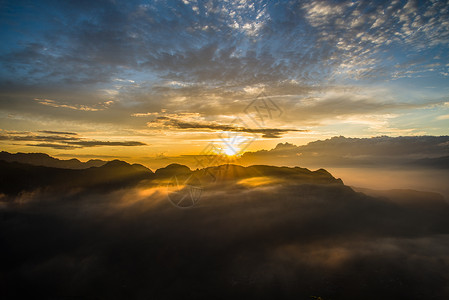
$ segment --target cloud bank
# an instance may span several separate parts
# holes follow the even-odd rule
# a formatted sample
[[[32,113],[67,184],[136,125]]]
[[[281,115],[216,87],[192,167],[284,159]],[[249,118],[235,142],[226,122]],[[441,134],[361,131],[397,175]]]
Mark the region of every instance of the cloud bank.
[[[436,164],[432,166],[432,162],[440,159],[443,163],[443,159],[449,155],[449,136],[432,136],[390,137],[384,136],[369,138],[348,138],[341,136],[328,139],[311,142],[306,145],[298,146],[289,143],[279,144],[274,148],[270,150],[262,150],[243,154],[240,162],[247,164],[258,164],[264,161],[269,164],[277,162],[278,164],[295,165],[336,166],[360,167],[361,166],[376,166],[380,167],[391,166],[415,167],[426,166],[427,161],[427,167],[437,167]],[[448,168],[448,164],[443,164],[438,167],[445,168]]]

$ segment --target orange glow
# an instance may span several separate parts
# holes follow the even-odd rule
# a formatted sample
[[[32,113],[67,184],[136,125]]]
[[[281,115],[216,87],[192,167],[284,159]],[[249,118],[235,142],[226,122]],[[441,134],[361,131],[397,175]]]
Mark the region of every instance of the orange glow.
[[[268,185],[275,183],[276,183],[277,180],[271,177],[264,176],[262,177],[254,177],[241,180],[237,183],[239,184],[251,187],[254,187]]]

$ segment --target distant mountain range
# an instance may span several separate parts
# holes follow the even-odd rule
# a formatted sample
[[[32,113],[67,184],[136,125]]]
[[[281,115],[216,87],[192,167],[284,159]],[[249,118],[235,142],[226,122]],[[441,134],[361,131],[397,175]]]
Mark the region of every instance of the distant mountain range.
[[[62,160],[52,157],[47,154],[41,153],[16,153],[14,154],[3,151],[0,154],[0,160],[10,162],[16,162],[28,164],[38,166],[43,166],[56,168],[73,169],[86,169],[92,167],[99,167],[107,163],[105,161],[97,159],[93,159],[86,162],[82,162],[75,158],[67,160]]]
[[[247,167],[236,165],[224,165],[192,171],[186,166],[178,164],[171,164],[154,172],[142,165],[132,164],[118,160],[106,162],[100,161],[91,161],[84,163],[77,160],[58,160],[46,154],[36,153],[27,154],[23,153],[13,154],[2,152],[0,158],[6,158],[0,160],[0,193],[10,196],[15,196],[22,192],[46,189],[63,191],[84,190],[109,190],[136,184],[143,180],[166,181],[174,177],[184,182],[195,180],[199,181],[203,184],[209,184],[233,181],[238,182],[251,178],[270,180],[275,183],[277,178],[282,178],[283,181],[288,182],[318,184],[334,184],[343,185],[342,181],[333,177],[330,173],[323,169],[312,171],[305,168],[293,167],[295,168],[258,165]]]
[[[34,165],[16,162],[8,162],[0,160],[0,193],[10,196],[18,195],[21,192],[30,192],[39,189],[44,189],[54,191],[69,191],[75,189],[88,190],[107,190],[114,189],[134,184],[142,180],[151,178],[153,172],[149,169],[141,165],[136,164],[132,165],[122,161],[116,160],[108,162],[99,167],[92,167],[85,169],[76,169],[58,168]]]

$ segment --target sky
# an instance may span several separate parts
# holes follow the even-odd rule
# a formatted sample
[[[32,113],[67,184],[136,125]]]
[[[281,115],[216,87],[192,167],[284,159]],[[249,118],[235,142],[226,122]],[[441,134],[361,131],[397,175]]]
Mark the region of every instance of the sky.
[[[298,145],[335,136],[356,137],[426,135],[448,135],[449,120],[449,1],[111,1],[0,1],[0,148],[12,152],[44,152],[61,157],[93,158],[122,157],[132,161],[138,158],[204,154],[215,146],[227,154],[240,154],[248,150],[271,149],[279,143],[289,142]]]

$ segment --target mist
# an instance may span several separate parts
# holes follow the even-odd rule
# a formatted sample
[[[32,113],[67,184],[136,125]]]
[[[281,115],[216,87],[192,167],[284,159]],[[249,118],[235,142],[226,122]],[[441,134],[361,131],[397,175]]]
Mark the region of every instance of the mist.
[[[449,270],[449,207],[441,195],[429,193],[419,194],[403,199],[398,195],[389,198],[384,196],[371,197],[350,188],[324,171],[311,172],[298,168],[248,168],[224,166],[210,169],[216,179],[212,180],[207,174],[195,172],[201,182],[202,194],[195,206],[185,209],[176,208],[169,200],[170,190],[166,182],[180,166],[155,172],[159,179],[144,180],[134,186],[83,193],[40,190],[21,194],[15,201],[4,203],[1,209],[1,256],[6,258],[1,270],[1,287],[7,298],[30,297],[46,298],[115,299],[125,298],[166,299],[178,298],[191,299],[246,297],[250,299],[309,299],[313,296],[329,299],[361,298],[366,299],[421,299],[444,298],[449,295],[447,286]]]

